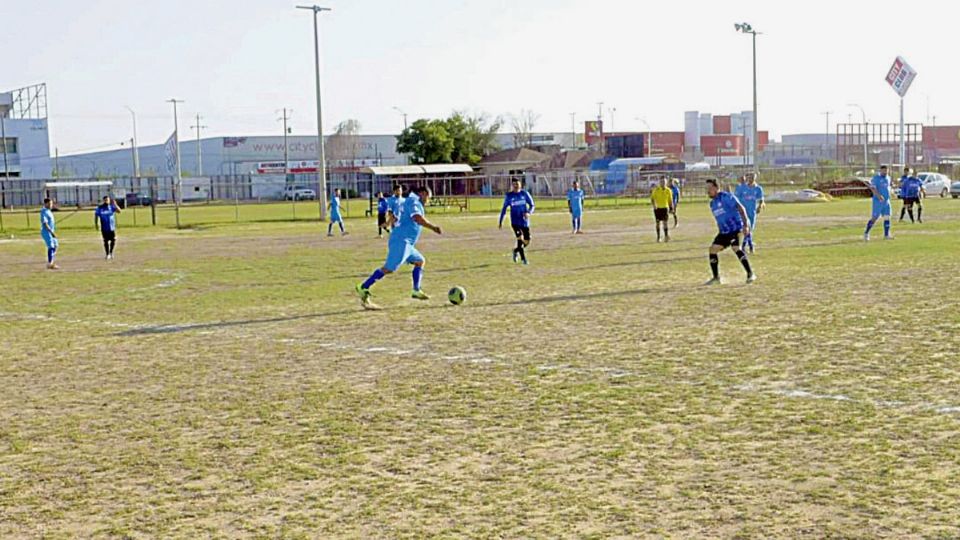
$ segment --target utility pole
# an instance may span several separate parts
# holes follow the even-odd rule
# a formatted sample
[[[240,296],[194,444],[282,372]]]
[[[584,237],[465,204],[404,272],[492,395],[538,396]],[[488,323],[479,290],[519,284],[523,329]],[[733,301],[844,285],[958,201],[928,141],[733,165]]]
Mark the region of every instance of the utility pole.
[[[184,102],[183,100],[171,99],[166,101],[173,104],[174,122],[175,131],[174,132],[174,144],[176,168],[175,186],[176,192],[174,197],[175,201],[175,206],[176,228],[181,229],[180,213],[180,209],[182,198],[182,176],[180,152],[179,141],[178,122],[177,105]]]
[[[282,117],[278,121],[283,121],[283,135],[284,157],[284,164],[285,184],[289,179],[289,167],[288,144],[288,135],[289,131],[288,122],[290,118],[287,108],[282,108]]]
[[[830,129],[830,116],[832,113],[832,111],[826,111],[822,113],[826,119],[825,135],[824,144],[824,155],[827,155],[829,149]]]
[[[201,138],[201,130],[209,127],[201,124],[202,115],[198,114],[196,116],[196,125],[190,127],[192,129],[196,129],[197,135],[196,143],[197,147],[197,177],[203,177]]]
[[[598,108],[598,114],[597,118],[598,122],[602,122],[603,120],[603,108],[604,102],[597,102]]]
[[[576,112],[570,113],[571,121],[571,128],[572,140],[571,147],[575,149],[578,148],[577,142],[576,131]]]
[[[402,115],[403,119],[404,130],[405,132],[408,128],[408,117],[407,113],[402,110],[398,107],[397,106],[393,106],[392,108]]]
[[[327,215],[327,197],[325,151],[324,145],[322,115],[322,103],[321,92],[319,36],[318,17],[321,12],[333,10],[329,8],[315,5],[311,6],[295,6],[299,9],[304,9],[313,11],[315,60],[316,96],[317,104],[317,119],[318,175],[319,184],[318,195],[318,200],[320,207],[320,220],[325,222]]]

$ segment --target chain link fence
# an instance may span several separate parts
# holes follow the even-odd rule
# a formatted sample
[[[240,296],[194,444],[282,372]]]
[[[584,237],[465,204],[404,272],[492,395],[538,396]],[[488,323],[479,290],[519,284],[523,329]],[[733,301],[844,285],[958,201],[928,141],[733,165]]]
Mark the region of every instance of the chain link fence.
[[[248,223],[278,221],[318,221],[320,216],[319,185],[316,173],[300,175],[230,175],[183,179],[179,188],[173,177],[122,177],[107,179],[8,179],[0,182],[0,228],[39,230],[37,213],[44,198],[50,198],[61,215],[60,225],[71,226],[75,216],[91,210],[108,194],[122,207],[120,226],[192,227],[231,223]],[[706,198],[705,179],[714,178],[731,185],[750,168],[733,167],[701,171],[669,170],[545,171],[514,174],[386,178],[358,173],[331,175],[328,182],[328,197],[338,188],[341,192],[341,212],[346,219],[375,216],[378,191],[389,195],[394,184],[399,184],[408,189],[418,184],[427,184],[435,194],[428,211],[437,213],[488,212],[499,211],[504,193],[510,190],[512,181],[518,177],[535,198],[539,209],[566,208],[566,193],[576,179],[587,194],[586,207],[613,207],[646,204],[651,190],[661,178],[680,181],[684,198]],[[820,183],[853,178],[863,174],[854,168],[816,166],[760,169],[760,180],[768,194],[810,188]],[[76,220],[77,226],[89,226],[93,217]]]

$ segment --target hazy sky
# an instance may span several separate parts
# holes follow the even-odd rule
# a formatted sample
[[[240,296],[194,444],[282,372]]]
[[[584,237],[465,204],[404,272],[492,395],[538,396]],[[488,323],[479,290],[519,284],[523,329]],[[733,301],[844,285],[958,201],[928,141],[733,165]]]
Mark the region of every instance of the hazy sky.
[[[414,118],[442,116],[457,108],[503,116],[529,108],[542,115],[537,130],[569,130],[571,111],[581,120],[596,117],[598,100],[615,109],[615,130],[643,129],[639,118],[646,118],[654,130],[682,130],[684,110],[726,113],[751,108],[750,39],[734,31],[733,23],[746,20],[759,30],[760,127],[775,134],[824,131],[824,111],[834,111],[831,121],[861,117],[847,103],[861,103],[871,121],[897,121],[899,99],[883,80],[895,56],[902,55],[920,72],[907,101],[907,121],[924,122],[929,110],[939,124],[960,123],[960,101],[954,98],[960,83],[953,35],[960,6],[949,2],[838,2],[707,1],[645,2],[634,0],[329,0],[321,22],[325,129],[347,118],[358,118],[365,133],[395,133],[403,126],[396,105]],[[49,87],[51,144],[65,153],[109,146],[131,137],[129,106],[138,112],[140,144],[161,143],[172,130],[171,96],[181,99],[181,132],[187,132],[195,114],[203,114],[204,136],[281,134],[277,109],[292,107],[294,134],[315,133],[312,14],[294,8],[296,0],[169,0],[155,1],[105,0],[1,0],[5,54],[0,69],[0,90],[46,81]]]

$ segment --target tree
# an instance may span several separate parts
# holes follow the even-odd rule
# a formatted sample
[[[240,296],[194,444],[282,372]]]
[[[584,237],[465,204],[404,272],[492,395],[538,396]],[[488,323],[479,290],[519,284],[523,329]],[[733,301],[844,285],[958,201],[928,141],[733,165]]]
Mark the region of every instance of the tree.
[[[349,119],[339,123],[333,135],[327,139],[326,144],[327,161],[338,165],[342,162],[348,161],[352,164],[359,154],[359,149],[361,125],[357,120]]]
[[[484,156],[499,149],[496,140],[496,136],[500,129],[502,122],[500,118],[495,118],[491,123],[485,115],[470,115],[463,112],[455,111],[445,122],[447,130],[454,142],[454,149],[452,155],[453,163],[466,163],[472,166],[480,162]]]
[[[518,115],[511,115],[511,121],[514,133],[514,143],[516,147],[524,147],[532,145],[532,136],[536,125],[539,120],[540,115],[531,110],[522,109]]]
[[[412,163],[418,164],[451,163],[454,146],[454,141],[447,129],[446,122],[441,120],[433,120],[419,119],[402,132],[397,138],[397,151],[404,154],[410,154]]]

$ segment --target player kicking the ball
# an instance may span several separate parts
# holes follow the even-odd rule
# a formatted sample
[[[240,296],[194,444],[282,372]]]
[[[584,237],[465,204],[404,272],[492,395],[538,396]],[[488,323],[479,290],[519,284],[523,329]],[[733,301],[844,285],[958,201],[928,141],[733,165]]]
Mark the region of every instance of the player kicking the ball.
[[[420,237],[422,226],[442,235],[442,229],[426,220],[424,206],[428,204],[432,193],[428,187],[421,186],[410,193],[404,200],[399,221],[391,230],[388,245],[388,255],[382,268],[378,269],[364,282],[355,287],[360,298],[361,304],[365,309],[375,310],[381,309],[370,301],[372,295],[370,289],[378,281],[388,275],[395,272],[404,264],[413,264],[413,287],[412,298],[419,300],[429,300],[429,296],[424,293],[421,288],[425,259],[415,247]]]
[[[746,210],[733,195],[720,189],[716,180],[711,179],[707,181],[708,194],[711,198],[710,207],[719,228],[719,233],[715,238],[709,250],[709,258],[713,277],[706,285],[715,285],[721,283],[719,272],[719,253],[729,247],[733,248],[747,274],[747,284],[756,281],[757,277],[753,272],[746,254],[740,247],[740,234],[750,235],[750,226]]]
[[[512,228],[518,243],[513,251],[513,263],[520,261],[525,265],[529,264],[524,249],[529,246],[531,240],[530,227],[530,217],[535,208],[533,199],[527,191],[523,190],[520,178],[515,178],[512,182],[512,191],[508,192],[505,197],[499,220],[499,228],[502,229],[504,217],[509,207]]]

